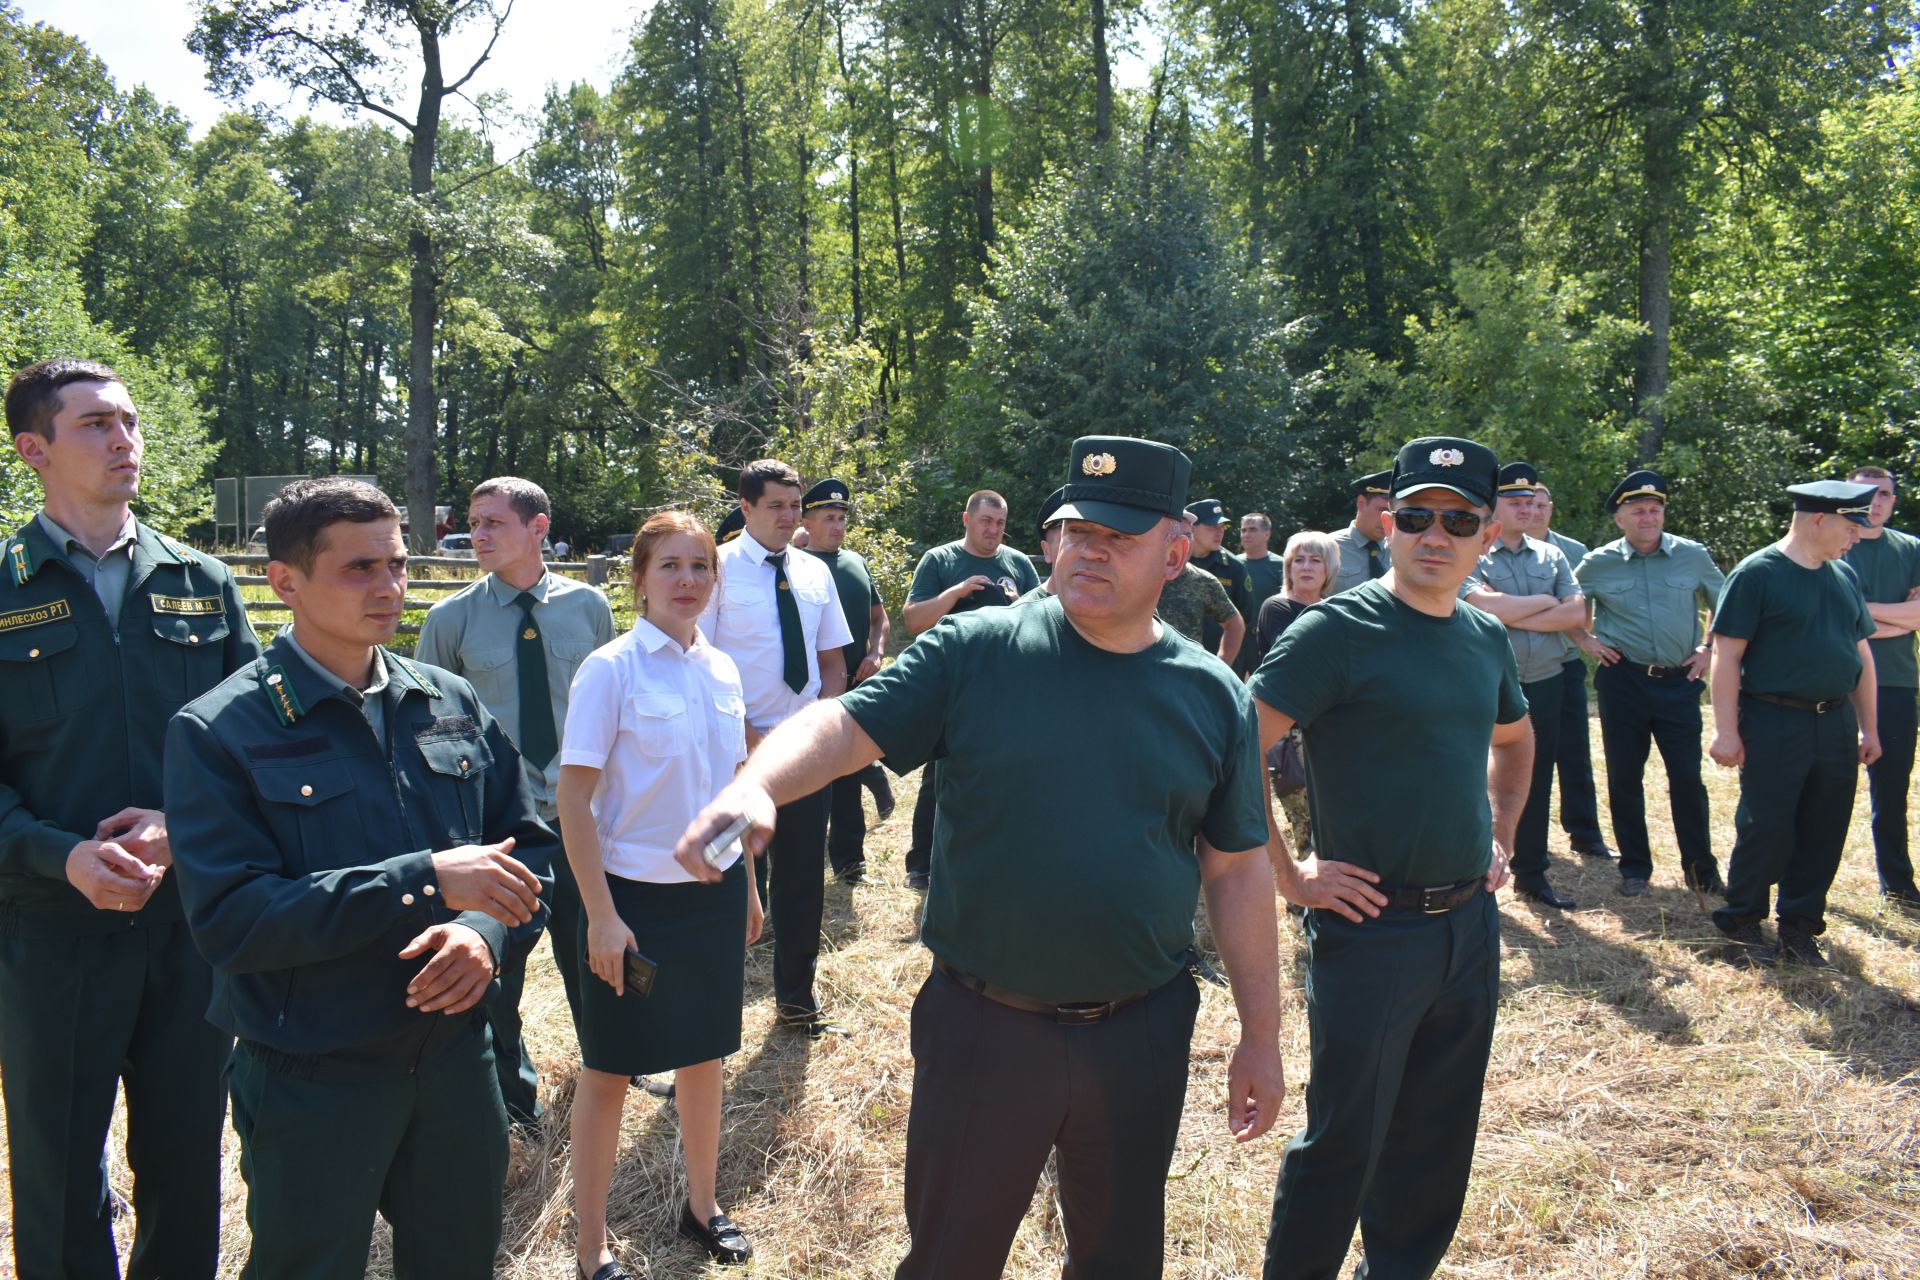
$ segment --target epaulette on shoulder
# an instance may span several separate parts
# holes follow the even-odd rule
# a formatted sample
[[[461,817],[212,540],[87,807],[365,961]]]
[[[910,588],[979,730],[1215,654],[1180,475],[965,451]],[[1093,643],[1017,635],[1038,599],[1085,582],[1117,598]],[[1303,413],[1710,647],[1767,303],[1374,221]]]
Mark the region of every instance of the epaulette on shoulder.
[[[23,537],[15,537],[7,544],[6,555],[7,569],[14,587],[24,587],[32,576],[34,567],[30,548]]]
[[[431,697],[438,699],[446,696],[438,685],[426,676],[418,665],[395,653],[388,651],[387,656],[394,662],[399,665],[418,686]]]
[[[192,548],[164,534],[158,534],[158,539],[162,546],[181,564],[188,565],[198,563],[202,556]]]
[[[305,715],[305,710],[284,671],[279,665],[267,665],[260,668],[259,677],[262,688],[276,716],[284,727],[291,727]]]

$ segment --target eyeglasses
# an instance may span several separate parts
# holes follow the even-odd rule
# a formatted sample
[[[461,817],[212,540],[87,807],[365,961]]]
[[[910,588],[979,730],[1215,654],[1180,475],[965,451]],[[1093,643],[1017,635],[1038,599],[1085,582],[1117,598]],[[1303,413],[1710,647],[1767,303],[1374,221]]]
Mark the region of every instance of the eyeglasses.
[[[1413,507],[1392,510],[1395,530],[1410,534],[1420,534],[1429,529],[1437,517],[1446,533],[1455,538],[1470,538],[1480,533],[1484,520],[1484,516],[1472,511],[1453,509],[1439,511]]]

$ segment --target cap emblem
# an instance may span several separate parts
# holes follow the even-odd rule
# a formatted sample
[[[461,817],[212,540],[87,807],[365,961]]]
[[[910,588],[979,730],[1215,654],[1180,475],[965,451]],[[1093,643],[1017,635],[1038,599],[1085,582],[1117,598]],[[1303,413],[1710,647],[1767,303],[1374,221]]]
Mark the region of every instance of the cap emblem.
[[[1117,469],[1117,462],[1113,454],[1109,453],[1088,454],[1083,460],[1081,467],[1083,473],[1089,476],[1104,476],[1113,474]]]
[[[1434,466],[1449,467],[1462,465],[1467,461],[1462,450],[1451,448],[1439,448],[1432,451],[1429,456],[1429,462]]]

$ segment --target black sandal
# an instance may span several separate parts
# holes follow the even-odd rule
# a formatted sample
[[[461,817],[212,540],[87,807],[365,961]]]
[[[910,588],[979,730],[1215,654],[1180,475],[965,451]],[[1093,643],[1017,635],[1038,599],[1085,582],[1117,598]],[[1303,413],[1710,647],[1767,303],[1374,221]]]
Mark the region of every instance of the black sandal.
[[[690,1204],[684,1206],[678,1228],[678,1234],[700,1246],[712,1258],[724,1265],[737,1265],[745,1263],[752,1255],[752,1247],[743,1231],[724,1214],[717,1214],[703,1226],[695,1215]],[[602,1280],[597,1276],[588,1280]]]

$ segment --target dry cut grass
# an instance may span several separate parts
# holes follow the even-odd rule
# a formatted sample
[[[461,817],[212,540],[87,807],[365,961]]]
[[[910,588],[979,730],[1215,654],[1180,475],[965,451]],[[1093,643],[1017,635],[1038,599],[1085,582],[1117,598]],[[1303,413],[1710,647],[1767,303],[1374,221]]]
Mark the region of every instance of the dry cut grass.
[[[1583,907],[1565,916],[1505,900],[1503,996],[1467,1213],[1441,1274],[1452,1277],[1872,1278],[1920,1276],[1920,922],[1884,911],[1876,896],[1863,786],[1826,938],[1836,970],[1746,974],[1705,959],[1715,934],[1677,877],[1658,762],[1649,771],[1658,865],[1653,891],[1637,901],[1617,897],[1614,870],[1556,852],[1556,883]],[[744,1048],[729,1064],[721,1200],[753,1236],[759,1255],[746,1274],[765,1277],[886,1278],[905,1248],[900,1182],[911,1079],[907,1013],[928,962],[916,939],[916,897],[900,885],[914,783],[904,782],[897,815],[868,839],[875,885],[852,890],[830,883],[821,988],[826,1006],[859,1031],[856,1039],[815,1044],[771,1030],[769,952],[751,953]],[[1274,1175],[1286,1135],[1299,1126],[1308,1045],[1300,994],[1300,935],[1283,919],[1284,1046],[1292,1089],[1277,1132],[1247,1147],[1227,1138],[1220,1106],[1234,1023],[1228,994],[1206,988],[1196,1033],[1188,1110],[1169,1186],[1168,1277],[1215,1280],[1258,1275]],[[515,1137],[500,1276],[554,1280],[573,1275],[566,1132],[576,1050],[557,976],[543,947],[530,980],[526,1013],[549,1116],[542,1133]],[[671,1233],[683,1192],[672,1103],[631,1093],[611,1215],[622,1255],[641,1277],[707,1276],[705,1260]],[[1044,1183],[1007,1266],[1014,1277],[1057,1275],[1062,1238]],[[224,1276],[236,1274],[245,1252],[244,1194],[230,1133]],[[1710,767],[1715,845],[1723,861],[1732,839],[1733,775]],[[118,1191],[130,1189],[117,1135],[111,1172]],[[382,1232],[370,1275],[388,1275]]]

